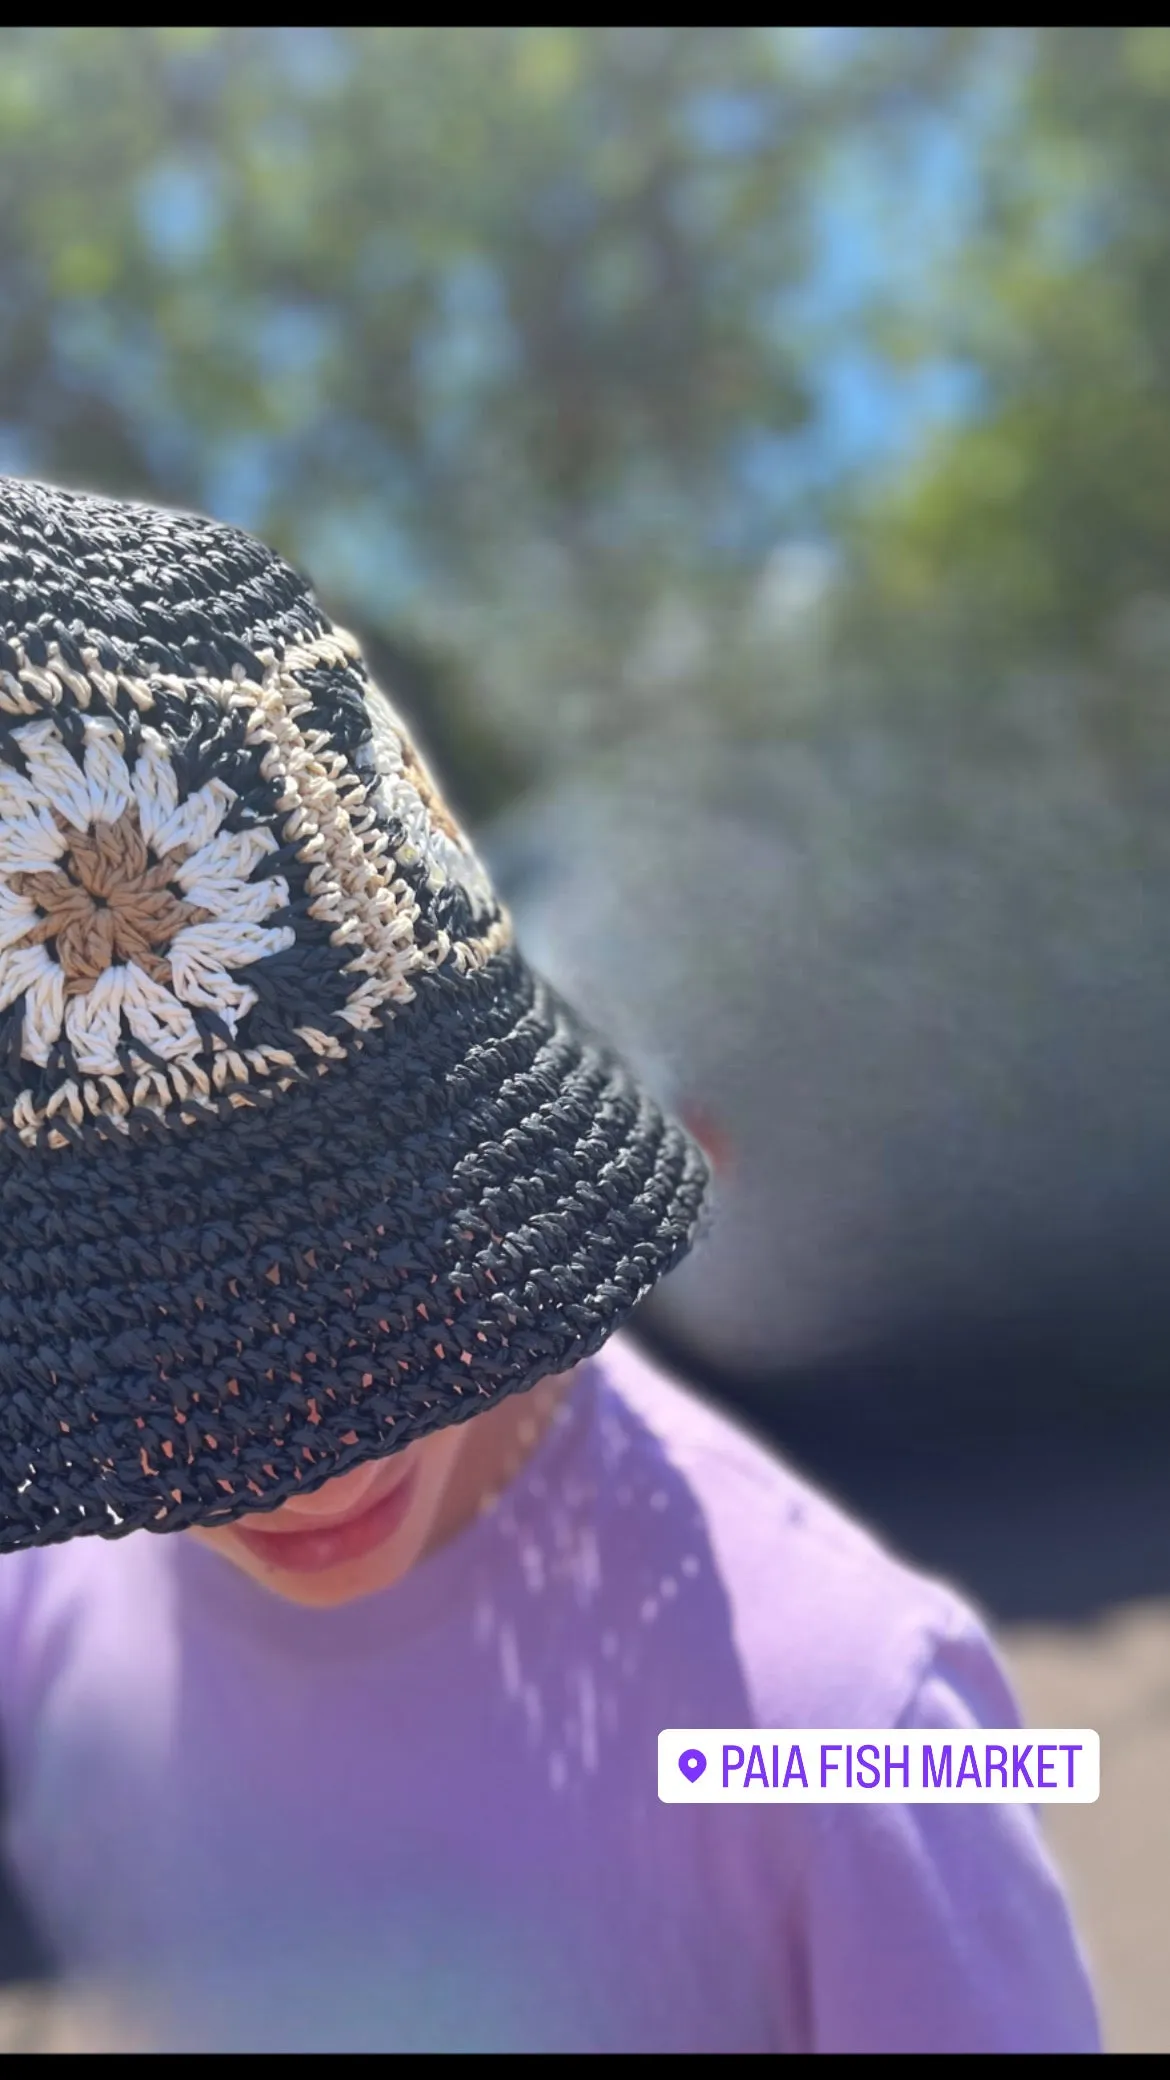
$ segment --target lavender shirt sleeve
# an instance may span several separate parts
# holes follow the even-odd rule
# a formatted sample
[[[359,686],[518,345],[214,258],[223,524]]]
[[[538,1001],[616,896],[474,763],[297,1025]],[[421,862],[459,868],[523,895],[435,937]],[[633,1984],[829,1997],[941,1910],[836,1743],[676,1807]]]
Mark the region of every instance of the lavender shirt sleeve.
[[[818,2052],[1095,2052],[1101,2048],[1092,1992],[1061,1889],[1031,1808],[1009,1806],[821,1806],[806,1810],[814,1833],[805,1867],[802,1938],[807,2049]],[[1019,1711],[982,1633],[975,1626],[938,1647],[900,1722],[907,1728],[965,1729],[1019,1724]]]

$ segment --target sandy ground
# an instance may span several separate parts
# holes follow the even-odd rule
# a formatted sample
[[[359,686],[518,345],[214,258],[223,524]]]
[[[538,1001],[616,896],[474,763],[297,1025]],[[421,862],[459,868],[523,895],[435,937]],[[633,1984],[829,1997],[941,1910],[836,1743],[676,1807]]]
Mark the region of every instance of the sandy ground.
[[[1107,2049],[1122,2052],[1170,2051],[1170,1597],[1131,1603],[1083,1624],[1007,1626],[999,1635],[1028,1721],[1037,1724],[1094,1726],[1102,1738],[1102,1792],[1097,1806],[1049,1808],[1045,1815],[1049,1842],[1066,1879],[1099,1994]]]

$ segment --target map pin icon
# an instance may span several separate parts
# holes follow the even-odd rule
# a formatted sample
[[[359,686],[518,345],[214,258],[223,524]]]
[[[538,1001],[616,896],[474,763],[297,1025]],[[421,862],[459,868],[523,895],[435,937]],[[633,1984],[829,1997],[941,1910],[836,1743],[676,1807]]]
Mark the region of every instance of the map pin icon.
[[[694,1783],[701,1777],[707,1767],[706,1756],[699,1749],[691,1749],[683,1752],[679,1759],[679,1769],[690,1783]]]

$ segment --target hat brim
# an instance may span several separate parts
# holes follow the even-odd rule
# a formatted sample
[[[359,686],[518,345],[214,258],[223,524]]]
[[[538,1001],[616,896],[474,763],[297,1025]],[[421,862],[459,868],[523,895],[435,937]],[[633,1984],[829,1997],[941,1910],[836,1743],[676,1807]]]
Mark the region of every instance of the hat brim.
[[[361,1462],[390,1455],[435,1430],[467,1419],[596,1351],[692,1244],[707,1177],[701,1151],[515,952],[507,952],[470,977],[426,976],[414,1004],[345,1064],[242,1110],[225,1104],[176,1131],[145,1116],[132,1136],[69,1150],[21,1149],[5,1162],[0,1194],[7,1236],[0,1264],[0,1424],[3,1436],[0,1552],[91,1535],[176,1530],[268,1510]]]

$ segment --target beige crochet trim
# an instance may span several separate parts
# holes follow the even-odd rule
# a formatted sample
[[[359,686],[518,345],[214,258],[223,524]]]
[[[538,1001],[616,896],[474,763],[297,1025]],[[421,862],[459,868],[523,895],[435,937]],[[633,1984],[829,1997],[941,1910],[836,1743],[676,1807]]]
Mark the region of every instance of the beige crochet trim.
[[[195,1007],[211,1010],[234,1036],[257,999],[247,969],[296,943],[292,927],[267,923],[289,903],[285,878],[249,879],[264,853],[295,843],[315,917],[327,923],[353,988],[341,1011],[356,1043],[412,998],[418,975],[445,962],[468,974],[512,942],[511,922],[494,902],[483,871],[385,695],[369,689],[379,771],[406,833],[398,856],[367,799],[365,784],[324,732],[301,726],[313,699],[301,676],[323,665],[361,669],[356,643],[342,631],[322,632],[311,640],[260,654],[263,679],[159,676],[151,680],[108,673],[93,650],[83,650],[80,674],[51,646],[46,666],[34,666],[17,644],[18,672],[0,672],[0,712],[28,720],[14,732],[27,772],[0,765],[0,1010],[23,998],[22,1056],[43,1066],[64,1036],[82,1071],[40,1102],[26,1089],[1,1121],[29,1142],[69,1145],[56,1120],[77,1127],[100,1120],[122,1131],[132,1108],[167,1116],[200,1101],[250,1105],[249,1083],[287,1090],[300,1074],[292,1047],[250,1047],[235,1038],[205,1040],[192,1020]],[[244,714],[246,740],[260,751],[261,771],[281,786],[276,827],[224,828],[235,793],[215,777],[181,801],[165,736],[153,721],[163,691],[203,695]],[[454,943],[443,932],[420,944],[418,898],[401,869],[422,856],[432,887],[459,877],[484,922],[480,931]],[[307,1022],[290,1033],[316,1058],[319,1074],[346,1057],[349,1044]],[[85,752],[79,764],[51,718],[63,700],[81,710]],[[122,689],[142,716],[141,747],[131,763],[113,701]],[[121,1065],[137,1037],[165,1062],[160,1068],[140,1054],[130,1074]]]

